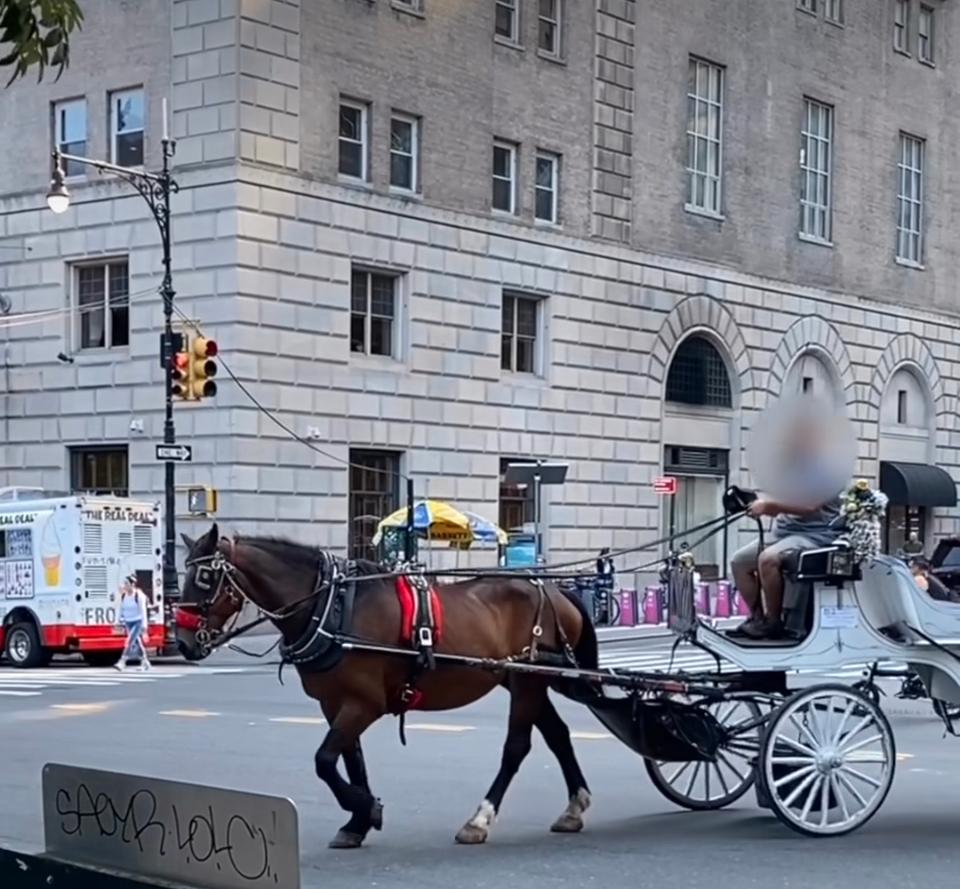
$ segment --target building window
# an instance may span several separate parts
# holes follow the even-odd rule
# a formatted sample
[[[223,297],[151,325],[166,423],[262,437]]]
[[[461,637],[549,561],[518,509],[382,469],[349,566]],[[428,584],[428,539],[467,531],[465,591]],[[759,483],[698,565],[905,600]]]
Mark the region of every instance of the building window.
[[[128,450],[126,446],[90,446],[70,449],[71,491],[99,495],[129,496],[129,465]]]
[[[908,53],[908,30],[909,8],[909,0],[895,0],[894,17],[894,30],[893,39],[894,49],[903,53]]]
[[[535,198],[535,216],[537,220],[556,224],[559,218],[558,209],[559,181],[559,173],[560,159],[558,155],[545,152],[538,152],[536,159]]]
[[[723,71],[720,67],[691,57],[689,64],[687,145],[688,149],[688,190],[687,201],[688,207],[720,215],[721,209],[722,118],[722,91]]]
[[[934,10],[930,7],[921,4],[918,19],[918,57],[921,62],[933,64],[934,60]]]
[[[908,263],[919,264],[923,263],[923,190],[924,140],[901,133],[899,143],[898,180],[897,258]]]
[[[907,401],[908,394],[906,390],[902,389],[897,392],[897,423],[901,425],[906,425],[908,416]]]
[[[801,234],[823,241],[831,241],[832,163],[832,117],[833,111],[831,107],[810,99],[804,99],[804,119],[801,137],[801,175],[800,230]]]
[[[817,0],[797,0],[797,7],[804,11],[813,14],[817,14]]]
[[[390,183],[392,187],[410,192],[419,192],[418,172],[419,162],[419,122],[416,118],[397,114],[391,118],[390,169]]]
[[[517,0],[495,0],[495,34],[512,42],[518,42],[518,19]]]
[[[492,206],[496,210],[512,214],[516,212],[516,186],[517,152],[516,146],[505,142],[496,141],[493,147]]]
[[[397,276],[354,269],[351,278],[351,352],[391,357],[395,355]]]
[[[128,263],[125,259],[102,264],[77,266],[75,270],[75,281],[76,295],[75,308],[77,315],[78,333],[76,347],[82,350],[129,346],[129,282]]]
[[[537,361],[538,329],[541,299],[509,293],[504,293],[502,301],[501,360],[501,369],[509,372],[533,374],[537,373]]]
[[[539,0],[538,46],[540,50],[554,56],[560,56],[561,52],[560,33],[560,6],[561,0]]]
[[[393,5],[397,6],[417,12],[423,12],[423,0],[392,0]]]
[[[529,462],[529,458],[523,459],[501,458],[499,476],[499,497],[498,524],[505,531],[509,533],[522,531],[525,526],[533,523],[535,510],[532,487],[527,485],[516,486],[505,483],[505,478],[508,467],[512,463],[518,463]]]
[[[87,120],[85,98],[54,103],[54,142],[61,153],[83,156],[86,152],[86,140]],[[65,176],[72,177],[85,175],[83,164],[67,160],[62,163]]]
[[[125,167],[135,167],[142,166],[144,159],[144,96],[142,87],[111,94],[110,109],[111,143],[111,159],[115,164]]]
[[[377,561],[377,552],[372,543],[379,522],[398,508],[399,494],[400,454],[394,452],[357,450],[351,449],[349,453],[349,511],[348,552],[350,558],[363,558]]]
[[[696,406],[732,408],[732,394],[726,366],[716,347],[705,337],[694,335],[684,340],[677,350],[669,369],[666,387],[666,401]]]
[[[344,176],[364,181],[368,178],[367,165],[368,161],[367,138],[367,106],[341,100],[339,112],[339,173]]]
[[[836,24],[842,24],[844,20],[843,9],[843,0],[825,0],[825,19]]]
[[[802,379],[801,389],[803,394],[809,394],[813,393],[814,389],[814,377],[804,376]]]

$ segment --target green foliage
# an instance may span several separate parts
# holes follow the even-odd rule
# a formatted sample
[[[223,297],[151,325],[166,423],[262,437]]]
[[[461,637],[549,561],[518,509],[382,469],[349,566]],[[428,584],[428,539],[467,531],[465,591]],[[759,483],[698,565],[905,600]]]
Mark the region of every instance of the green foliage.
[[[69,41],[71,33],[82,26],[83,14],[76,0],[0,0],[0,67],[12,67],[13,71],[7,86],[35,67],[40,81],[48,65],[57,68],[57,80],[69,64]]]

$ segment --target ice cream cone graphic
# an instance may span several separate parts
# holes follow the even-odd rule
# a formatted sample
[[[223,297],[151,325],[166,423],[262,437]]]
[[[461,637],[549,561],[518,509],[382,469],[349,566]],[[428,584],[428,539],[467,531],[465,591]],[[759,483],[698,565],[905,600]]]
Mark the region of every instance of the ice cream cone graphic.
[[[46,522],[41,540],[41,557],[44,573],[44,582],[47,587],[60,587],[62,557],[60,541],[51,515]]]

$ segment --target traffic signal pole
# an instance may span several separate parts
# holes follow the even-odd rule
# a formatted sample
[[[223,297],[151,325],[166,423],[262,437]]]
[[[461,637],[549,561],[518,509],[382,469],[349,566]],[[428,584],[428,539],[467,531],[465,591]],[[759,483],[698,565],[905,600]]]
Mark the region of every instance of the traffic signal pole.
[[[170,222],[170,200],[172,181],[170,170],[170,161],[176,148],[170,139],[162,139],[163,164],[157,183],[161,194],[154,211],[161,233],[162,245],[163,280],[161,286],[164,317],[163,351],[165,370],[163,375],[165,396],[164,443],[172,445],[176,444],[171,377],[174,352],[173,303],[175,293],[172,283],[172,268]],[[163,584],[164,600],[169,603],[178,598],[179,590],[176,563],[176,532],[175,461],[167,460],[165,464],[165,541],[163,565]]]

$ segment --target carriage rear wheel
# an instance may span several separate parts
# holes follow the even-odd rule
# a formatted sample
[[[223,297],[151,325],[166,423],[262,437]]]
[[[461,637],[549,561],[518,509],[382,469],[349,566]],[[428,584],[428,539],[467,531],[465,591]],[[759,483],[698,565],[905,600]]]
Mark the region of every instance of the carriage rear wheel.
[[[728,740],[719,748],[716,762],[667,762],[645,758],[645,766],[652,783],[663,796],[679,806],[695,811],[716,810],[731,805],[742,797],[754,783],[754,764],[759,745],[761,709],[751,700],[726,700],[710,703],[707,708],[728,733]]]
[[[870,698],[848,686],[837,684],[822,684],[799,690],[776,710],[769,722],[762,742],[760,762],[761,779],[768,805],[783,823],[801,833],[813,836],[834,836],[846,834],[865,824],[880,808],[892,784],[896,759],[893,733],[886,716]]]

